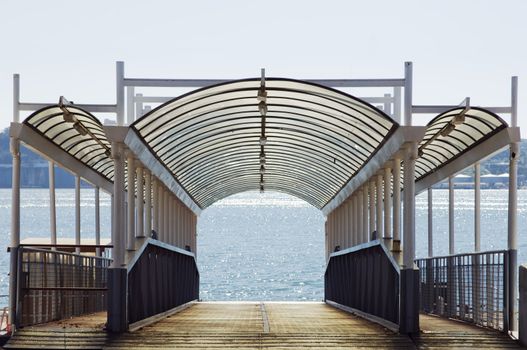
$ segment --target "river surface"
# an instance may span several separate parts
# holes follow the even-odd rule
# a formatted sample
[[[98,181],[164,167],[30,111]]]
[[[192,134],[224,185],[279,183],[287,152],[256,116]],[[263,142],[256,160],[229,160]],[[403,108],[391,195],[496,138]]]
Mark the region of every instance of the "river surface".
[[[323,300],[324,250],[324,218],[320,211],[300,200],[283,194],[246,192],[225,199],[203,211],[198,222],[198,260],[201,276],[200,297],[205,300]],[[483,190],[481,205],[482,250],[505,249],[507,245],[507,190]],[[21,189],[21,225],[22,239],[30,237],[49,237],[49,194],[47,189]],[[455,212],[456,252],[468,252],[473,249],[474,215],[472,190],[455,190]],[[5,249],[10,240],[11,190],[0,188],[0,247],[5,247],[0,256],[0,295],[7,295],[9,259]],[[448,251],[448,190],[434,190],[434,250],[437,255],[446,255]],[[60,237],[74,237],[74,189],[57,189],[57,230]],[[427,254],[427,196],[425,192],[417,197],[416,210],[416,253],[419,258]],[[89,189],[81,189],[81,236],[94,238],[94,192]],[[518,207],[520,240],[519,263],[527,263],[527,190],[520,190]],[[108,195],[101,194],[101,228],[103,237],[110,237],[110,199]],[[6,299],[0,299],[0,304],[6,304]]]

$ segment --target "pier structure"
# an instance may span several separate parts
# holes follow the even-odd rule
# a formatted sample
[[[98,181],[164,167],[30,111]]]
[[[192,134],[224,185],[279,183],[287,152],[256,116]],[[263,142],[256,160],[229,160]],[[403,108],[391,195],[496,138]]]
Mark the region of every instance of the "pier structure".
[[[520,134],[517,124],[517,77],[512,77],[511,104],[505,107],[476,107],[466,98],[458,105],[415,105],[412,100],[412,63],[407,61],[403,79],[291,79],[266,77],[264,69],[258,78],[237,80],[221,79],[148,79],[124,77],[124,62],[116,62],[116,105],[78,104],[61,97],[58,105],[20,102],[19,75],[14,75],[14,120],[10,128],[13,163],[13,185],[10,288],[10,329],[106,310],[108,331],[119,333],[143,327],[171,313],[187,307],[199,299],[199,272],[197,266],[196,225],[200,212],[222,198],[248,190],[285,192],[302,199],[324,212],[326,244],[325,302],[405,335],[420,332],[420,312],[458,319],[507,333],[516,331],[517,264],[517,168]],[[433,215],[431,186],[473,166],[478,185],[480,162],[508,146],[510,154],[507,251],[480,252],[480,186],[475,191],[474,251],[457,254],[454,243],[454,189],[450,180],[449,199],[449,256],[436,258],[433,253]],[[67,247],[56,241],[54,187],[50,179],[50,242],[48,246],[22,245],[20,239],[20,142],[49,160],[51,176],[57,164],[76,175],[75,244]],[[95,243],[91,255],[80,234],[80,179],[94,186],[96,205]],[[429,221],[427,233],[429,258],[415,260],[415,195],[428,190]],[[111,246],[100,245],[99,193],[101,189],[111,195],[112,212]],[[138,90],[148,87],[199,88],[174,97],[148,96]],[[355,88],[379,88],[391,91],[380,96],[356,97],[344,92]],[[425,125],[413,125],[418,114],[436,115]],[[105,113],[115,114],[115,122],[102,123],[94,114]],[[20,117],[22,111],[33,111],[23,122]],[[509,124],[500,115],[509,114]],[[109,257],[101,254],[111,248]]]

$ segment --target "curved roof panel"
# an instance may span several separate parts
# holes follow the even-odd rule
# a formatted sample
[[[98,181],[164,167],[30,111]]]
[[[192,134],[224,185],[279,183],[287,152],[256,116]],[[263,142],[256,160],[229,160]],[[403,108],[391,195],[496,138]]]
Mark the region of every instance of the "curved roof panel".
[[[507,126],[506,122],[502,120],[499,116],[485,109],[474,107],[468,108],[460,107],[444,112],[436,117],[428,123],[425,135],[419,146],[419,157],[416,162],[416,182],[442,167],[477,145],[496,134]]]
[[[238,192],[259,189],[262,183],[265,189],[285,192],[305,200],[320,209],[333,198],[378,149],[398,125],[382,112],[367,103],[340,91],[314,84],[295,80],[268,78],[263,89],[259,78],[228,82],[192,92],[165,103],[134,123],[131,127],[144,141],[155,155],[176,178],[200,207],[204,208],[221,199]],[[259,106],[262,100],[257,98],[261,89],[265,90],[265,119]],[[265,160],[264,170],[261,169],[260,156],[263,151]],[[266,142],[260,142],[263,135]]]
[[[65,106],[51,105],[35,112],[25,119],[23,123],[27,125],[48,139],[56,145],[107,179],[113,181],[113,162],[110,156],[110,143],[107,139],[102,125],[99,120],[89,113],[72,105]]]

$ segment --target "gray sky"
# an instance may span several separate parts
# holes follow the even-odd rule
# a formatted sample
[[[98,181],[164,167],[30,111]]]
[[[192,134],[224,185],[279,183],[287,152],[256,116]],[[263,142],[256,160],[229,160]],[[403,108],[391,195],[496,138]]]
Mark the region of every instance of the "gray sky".
[[[258,76],[260,67],[266,67],[267,75],[295,78],[386,78],[403,76],[403,61],[414,61],[414,104],[457,104],[466,96],[471,96],[473,105],[505,105],[510,103],[510,76],[518,74],[520,88],[519,119],[523,137],[527,133],[527,69],[527,1],[284,1],[84,1],[0,1],[0,39],[1,43],[0,78],[0,127],[7,127],[12,117],[12,73],[21,73],[21,100],[35,102],[56,102],[61,94],[78,103],[115,103],[115,60],[126,61],[126,75],[132,77],[201,78],[241,78]]]

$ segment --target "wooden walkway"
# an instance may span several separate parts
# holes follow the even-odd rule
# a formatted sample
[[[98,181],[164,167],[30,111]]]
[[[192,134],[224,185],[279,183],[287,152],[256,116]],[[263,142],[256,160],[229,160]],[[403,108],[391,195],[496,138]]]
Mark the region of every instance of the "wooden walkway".
[[[22,330],[5,346],[9,349],[22,348],[40,348],[129,349],[133,348],[150,349],[170,348],[179,349],[351,349],[370,348],[385,349],[484,348],[500,349],[507,348],[519,348],[518,344],[502,334],[456,322],[423,315],[421,322],[423,331],[419,335],[412,338],[394,333],[380,326],[322,303],[289,303],[272,302],[258,303],[202,302],[154,324],[132,332],[113,337],[106,334],[103,329],[106,314],[97,314],[71,320],[26,328]]]

